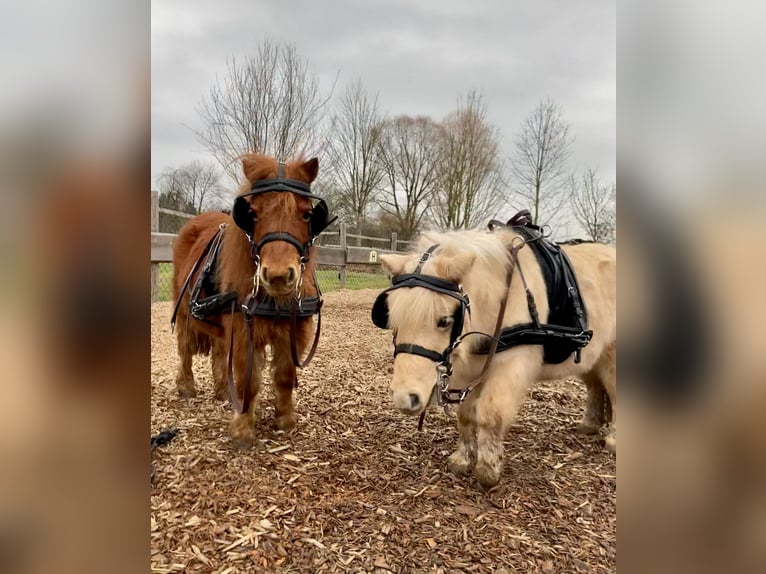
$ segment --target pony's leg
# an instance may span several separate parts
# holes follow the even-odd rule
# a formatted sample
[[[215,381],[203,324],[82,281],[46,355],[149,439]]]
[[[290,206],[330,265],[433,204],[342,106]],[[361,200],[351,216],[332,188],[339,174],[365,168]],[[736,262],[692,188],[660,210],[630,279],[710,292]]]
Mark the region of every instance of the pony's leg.
[[[175,329],[177,336],[177,349],[179,358],[179,362],[176,380],[176,386],[179,396],[183,398],[191,398],[196,396],[195,382],[192,370],[192,360],[197,351],[196,333],[187,328],[188,317],[179,314]]]
[[[295,427],[297,420],[294,412],[293,395],[293,389],[297,381],[296,368],[293,364],[289,350],[277,348],[274,353],[271,372],[275,393],[275,423],[278,429],[288,432]]]
[[[227,367],[228,349],[226,345],[224,337],[215,337],[212,342],[211,356],[212,370],[214,382],[214,396],[216,400],[222,401],[226,399],[229,394],[227,378]]]
[[[605,442],[606,448],[613,452],[616,452],[616,388],[617,379],[616,358],[616,342],[613,342],[604,353],[597,366],[596,371],[600,379],[602,385],[609,399],[610,405],[609,411],[611,415]]]
[[[576,430],[584,434],[595,434],[599,432],[600,428],[605,422],[604,412],[605,406],[605,392],[601,382],[601,379],[596,372],[590,372],[582,377],[587,389],[587,400],[586,409],[582,419]]]
[[[475,466],[477,449],[476,430],[473,414],[474,405],[470,394],[468,398],[464,403],[460,405],[457,412],[459,436],[456,450],[448,457],[448,468],[453,474],[460,475],[468,472]]]
[[[504,458],[504,437],[515,418],[533,378],[531,364],[526,364],[524,355],[520,354],[512,363],[499,367],[496,375],[487,379],[476,400],[475,414],[477,445],[477,461],[474,471],[476,477],[480,484],[488,489],[499,482],[502,473]],[[540,361],[536,355],[532,355],[533,361]]]
[[[244,326],[244,321],[235,321],[236,329],[233,362],[233,371],[236,387],[240,397],[243,396],[244,385],[249,383],[251,400],[247,411],[243,413],[235,413],[230,421],[229,430],[234,446],[241,448],[251,448],[255,439],[255,420],[254,415],[257,398],[261,384],[261,375],[264,353],[263,349],[254,349],[252,377],[246,382],[247,360],[247,336]]]

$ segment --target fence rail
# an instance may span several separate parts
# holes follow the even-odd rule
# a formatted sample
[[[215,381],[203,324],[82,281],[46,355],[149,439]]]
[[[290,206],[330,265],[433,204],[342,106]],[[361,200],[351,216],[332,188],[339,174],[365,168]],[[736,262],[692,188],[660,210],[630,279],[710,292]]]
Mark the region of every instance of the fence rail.
[[[399,241],[395,232],[386,238],[362,236],[348,233],[346,223],[341,223],[338,231],[324,232],[319,237],[338,237],[339,244],[325,245],[319,245],[315,247],[316,261],[318,265],[335,267],[339,269],[338,278],[341,289],[346,287],[348,265],[380,266],[379,256],[388,253],[394,253],[408,246],[409,242]],[[159,213],[166,213],[191,218],[195,216],[164,208],[159,208],[157,191],[152,191],[152,207],[151,260],[152,302],[158,299],[160,275],[159,266],[173,261],[172,245],[178,235],[159,232]],[[350,238],[359,238],[386,243],[386,248],[373,248],[353,246],[348,244]]]
[[[189,219],[196,217],[196,215],[167,208],[158,207],[158,211],[161,213],[172,215],[184,218]]]

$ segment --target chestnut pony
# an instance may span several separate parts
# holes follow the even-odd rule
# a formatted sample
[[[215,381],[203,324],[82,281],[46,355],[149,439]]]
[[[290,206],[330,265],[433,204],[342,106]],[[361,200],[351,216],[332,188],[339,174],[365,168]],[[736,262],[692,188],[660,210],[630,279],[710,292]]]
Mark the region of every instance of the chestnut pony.
[[[318,174],[318,159],[281,164],[269,156],[250,154],[242,158],[245,183],[235,201],[231,215],[215,212],[204,213],[189,221],[181,230],[173,246],[175,312],[173,321],[177,335],[179,362],[176,384],[180,397],[192,397],[197,395],[191,367],[194,354],[211,354],[215,398],[224,400],[228,385],[235,411],[229,429],[235,446],[250,446],[254,439],[254,407],[261,383],[261,371],[266,361],[265,347],[272,349],[271,376],[275,391],[276,428],[287,432],[296,425],[292,390],[297,384],[296,367],[306,366],[298,360],[314,340],[307,362],[314,353],[320,326],[314,327],[313,315],[319,313],[321,298],[314,273],[313,240],[331,222],[325,202],[310,192],[310,184]]]

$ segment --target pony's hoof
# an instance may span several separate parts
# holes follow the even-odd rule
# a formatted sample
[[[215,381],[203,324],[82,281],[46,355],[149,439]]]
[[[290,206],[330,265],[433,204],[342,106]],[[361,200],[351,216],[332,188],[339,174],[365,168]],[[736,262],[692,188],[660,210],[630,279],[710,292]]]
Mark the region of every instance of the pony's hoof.
[[[277,429],[285,432],[289,432],[293,430],[296,426],[297,422],[295,415],[291,413],[282,415],[276,417],[275,422]]]
[[[184,385],[177,385],[177,389],[179,397],[184,398],[193,398],[197,396],[196,390],[194,386]]]
[[[250,436],[240,436],[238,437],[232,437],[231,441],[232,447],[236,450],[242,451],[246,451],[252,449],[254,445],[254,437]]]
[[[616,437],[613,433],[605,436],[605,448],[612,453],[616,453]]]
[[[583,421],[576,426],[576,431],[578,434],[591,435],[596,434],[600,432],[600,426],[594,421]]]
[[[242,450],[251,448],[254,444],[255,440],[255,434],[249,414],[237,414],[230,422],[229,428],[232,444],[236,448]]]
[[[450,472],[455,475],[458,476],[464,475],[470,471],[472,467],[471,461],[460,454],[456,452],[451,455],[448,459],[447,467]]]
[[[498,484],[501,476],[501,469],[494,468],[486,464],[478,463],[475,469],[475,474],[478,481],[483,487],[488,489]]]

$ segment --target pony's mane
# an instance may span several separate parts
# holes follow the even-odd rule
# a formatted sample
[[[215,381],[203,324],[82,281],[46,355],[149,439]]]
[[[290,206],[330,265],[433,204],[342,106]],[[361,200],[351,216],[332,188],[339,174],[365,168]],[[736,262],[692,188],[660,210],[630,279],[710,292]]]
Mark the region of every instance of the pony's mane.
[[[263,179],[276,177],[278,172],[278,161],[273,157],[268,155],[255,153],[248,153],[236,158],[242,162],[245,181],[240,185],[238,193],[239,194],[249,191],[251,186],[255,181]],[[308,178],[302,167],[305,160],[302,156],[291,161],[285,163],[285,175],[289,178],[299,180],[308,183]]]
[[[278,172],[278,160],[269,155],[254,153],[243,154],[238,158],[242,163],[245,180],[240,186],[238,194],[249,192],[253,182],[263,179],[276,177]],[[261,216],[278,220],[278,226],[283,229],[295,215],[297,207],[296,199],[292,193],[277,193],[264,204]],[[291,179],[300,180],[308,183],[309,179],[303,168],[304,158],[300,157],[285,163],[285,176]]]
[[[498,290],[503,288],[504,270],[508,260],[508,247],[514,236],[512,232],[503,230],[490,233],[476,230],[442,232],[423,232],[411,254],[419,255],[435,244],[439,244],[439,249],[434,253],[437,260],[441,254],[448,258],[457,253],[470,252],[476,255],[471,273],[477,282],[485,287],[475,297],[479,299],[486,298],[490,299],[499,297]],[[405,289],[399,292],[395,291],[390,294],[390,316],[394,327],[417,329],[432,322],[435,317],[451,313],[457,304],[454,300],[421,288],[414,294]],[[417,257],[412,257],[407,272],[412,272],[417,264]],[[427,262],[424,272],[428,273],[429,266]]]
[[[508,258],[508,247],[514,235],[511,231],[500,230],[492,233],[476,230],[461,230],[459,231],[435,232],[424,232],[418,239],[417,246],[414,252],[421,253],[428,249],[432,244],[440,244],[440,250],[448,252],[462,252],[469,251],[475,253],[478,261],[495,268],[504,268]]]

